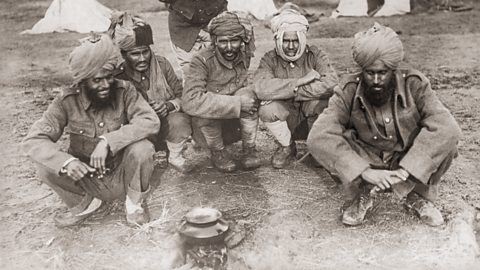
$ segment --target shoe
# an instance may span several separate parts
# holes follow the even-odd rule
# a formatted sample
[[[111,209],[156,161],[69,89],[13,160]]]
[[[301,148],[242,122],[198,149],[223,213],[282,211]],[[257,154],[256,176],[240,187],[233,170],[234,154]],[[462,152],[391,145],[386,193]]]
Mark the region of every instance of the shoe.
[[[257,155],[257,151],[255,147],[251,147],[244,147],[243,150],[243,156],[241,161],[243,168],[247,169],[253,169],[257,168],[261,166],[261,160]]]
[[[143,208],[142,203],[136,203],[138,204],[133,203],[129,197],[127,195],[125,203],[126,209],[126,219],[128,224],[130,225],[137,226],[142,225],[149,222],[150,218],[148,213],[144,207]]]
[[[273,153],[272,160],[272,165],[273,167],[278,169],[286,167],[295,157],[297,152],[295,143],[293,143],[288,146],[279,146],[274,154]]]
[[[211,159],[213,164],[219,171],[224,172],[232,172],[236,170],[236,165],[234,161],[229,155],[225,149],[221,149],[223,150],[212,150]]]
[[[349,207],[344,210],[342,217],[342,223],[346,225],[352,226],[356,226],[362,224],[364,220],[365,216],[367,212],[373,205],[373,201],[368,193],[362,193],[359,197],[355,199]]]
[[[170,155],[168,159],[168,162],[173,168],[182,173],[187,173],[191,172],[194,168],[194,166],[187,161],[183,156],[183,155],[176,156]]]
[[[194,168],[185,158],[184,154],[186,147],[185,142],[186,144],[186,140],[183,141],[179,143],[175,143],[167,141],[166,142],[169,153],[168,158],[168,163],[178,171],[182,173],[187,173],[193,170]]]
[[[414,210],[419,217],[422,222],[430,226],[436,227],[441,225],[445,222],[441,213],[435,206],[433,203],[421,197],[417,194],[412,192],[407,197],[405,204],[406,208]]]
[[[73,214],[70,212],[63,213],[59,213],[55,214],[54,219],[55,226],[59,228],[63,228],[78,225],[80,224],[95,213],[95,211],[99,209],[102,204],[102,201],[96,198],[95,197],[92,201],[84,211],[78,214]]]

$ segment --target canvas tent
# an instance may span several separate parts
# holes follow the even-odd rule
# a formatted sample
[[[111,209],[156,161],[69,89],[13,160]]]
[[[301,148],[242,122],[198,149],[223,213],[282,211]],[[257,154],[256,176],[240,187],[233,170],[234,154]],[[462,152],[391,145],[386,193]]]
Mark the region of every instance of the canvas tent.
[[[340,1],[336,9],[331,16],[332,18],[336,18],[340,16],[371,16],[378,17],[382,16],[403,15],[410,12],[410,0],[340,0]]]
[[[227,9],[230,10],[242,11],[253,15],[256,19],[263,20],[277,12],[277,9],[274,4],[273,0],[228,0],[228,5]]]
[[[34,34],[54,32],[58,32],[73,31],[81,33],[98,32],[106,31],[110,24],[110,16],[112,11],[95,0],[53,0],[46,12],[44,17],[34,25],[32,29],[23,31],[22,34]]]

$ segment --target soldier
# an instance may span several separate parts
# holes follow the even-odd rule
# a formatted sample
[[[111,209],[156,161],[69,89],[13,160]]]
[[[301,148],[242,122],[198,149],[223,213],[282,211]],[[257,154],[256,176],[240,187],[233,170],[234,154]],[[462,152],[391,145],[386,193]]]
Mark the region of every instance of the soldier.
[[[168,4],[168,26],[171,42],[171,46],[181,68],[183,77],[185,75],[185,71],[194,54],[198,53],[200,50],[209,46],[211,41],[209,33],[205,31],[207,26],[211,19],[215,17],[222,12],[227,10],[227,0],[222,0],[158,0]]]
[[[319,116],[310,133],[307,143],[311,153],[332,175],[339,178],[345,187],[347,198],[351,203],[343,213],[342,220],[344,224],[355,226],[362,223],[367,212],[372,206],[371,192],[391,190],[400,198],[406,198],[406,206],[414,210],[425,223],[432,226],[442,225],[444,221],[440,212],[433,203],[438,194],[438,185],[457,153],[456,146],[461,135],[460,129],[452,115],[439,100],[431,88],[429,80],[420,72],[411,68],[399,68],[404,55],[403,46],[396,33],[392,29],[376,24],[365,32],[356,33],[353,48],[354,61],[362,68],[362,72],[348,78],[342,90],[336,91],[324,113]]]
[[[236,170],[236,164],[225,150],[223,141],[229,137],[222,129],[222,125],[235,125],[236,119],[240,119],[241,133],[243,144],[243,151],[242,164],[245,169],[252,169],[260,166],[260,160],[257,156],[255,145],[258,121],[256,98],[252,88],[247,86],[247,72],[254,49],[253,28],[248,19],[233,12],[225,12],[212,19],[208,27],[213,43],[210,47],[204,49],[194,56],[187,72],[182,102],[182,107],[184,111],[192,116],[192,123],[194,131],[198,128],[203,136],[207,147],[211,150],[211,159],[215,167],[221,171],[230,172]]]
[[[146,138],[157,133],[159,129],[159,120],[155,113],[130,83],[114,79],[113,74],[118,55],[117,51],[110,37],[106,35],[95,35],[83,41],[81,45],[72,51],[69,64],[73,74],[73,86],[64,90],[62,95],[56,97],[40,120],[35,122],[23,143],[23,148],[28,156],[36,163],[39,178],[56,192],[69,208],[68,213],[57,213],[53,219],[58,227],[72,226],[81,222],[99,208],[102,202],[125,198],[126,217],[128,224],[142,224],[149,221],[148,214],[143,207],[142,203],[150,188],[149,181],[153,172],[154,165],[153,161],[154,147]],[[62,152],[55,143],[61,136],[65,128],[70,138],[69,152]]]
[[[161,121],[160,132],[151,139],[154,143],[156,150],[163,150],[165,142],[169,152],[168,161],[176,170],[185,173],[190,171],[194,168],[187,161],[184,156],[185,143],[192,133],[190,116],[181,111],[181,97],[183,88],[170,63],[165,57],[155,55],[150,47],[153,43],[152,31],[150,26],[142,19],[127,13],[116,13],[113,17],[109,32],[120,49],[123,61],[117,68],[115,74],[118,79],[130,81],[155,111]]]
[[[295,157],[296,149],[292,135],[305,119],[307,123],[305,130],[300,130],[296,133],[308,134],[311,125],[328,104],[328,100],[333,94],[333,90],[338,84],[338,79],[335,71],[331,65],[325,52],[316,46],[308,46],[306,35],[309,25],[307,19],[296,11],[291,9],[286,9],[272,19],[271,24],[276,46],[274,50],[267,52],[261,60],[258,69],[255,74],[255,93],[262,102],[259,111],[259,116],[276,139],[279,145],[271,160],[273,168],[284,168]]]

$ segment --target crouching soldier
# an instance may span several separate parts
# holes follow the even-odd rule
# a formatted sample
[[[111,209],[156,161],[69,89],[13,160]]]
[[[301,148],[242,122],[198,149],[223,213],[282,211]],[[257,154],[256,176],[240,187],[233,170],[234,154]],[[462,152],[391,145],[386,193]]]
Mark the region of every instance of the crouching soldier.
[[[69,212],[56,214],[54,220],[58,228],[78,224],[99,208],[102,202],[117,199],[125,199],[127,222],[131,224],[142,224],[150,221],[142,203],[150,188],[149,182],[153,172],[154,165],[153,161],[154,147],[146,138],[159,131],[159,120],[155,113],[130,83],[114,79],[113,74],[118,55],[117,50],[109,36],[105,35],[88,37],[79,47],[74,49],[70,56],[70,65],[73,75],[73,86],[64,90],[62,95],[55,98],[40,120],[35,122],[23,143],[23,148],[28,156],[36,163],[39,178],[56,192],[69,208]],[[70,141],[68,152],[62,152],[56,144],[65,129],[69,135]]]
[[[456,146],[460,137],[460,129],[452,115],[440,101],[432,90],[428,79],[419,71],[409,68],[403,69],[399,67],[404,55],[402,43],[395,32],[389,28],[376,24],[371,28],[355,35],[353,50],[354,59],[362,69],[361,73],[354,75],[347,79],[345,86],[331,98],[327,109],[319,116],[310,133],[307,143],[311,153],[332,175],[339,178],[345,187],[348,203],[342,217],[343,223],[352,226],[361,224],[367,212],[372,206],[371,192],[391,190],[400,198],[406,198],[406,206],[414,210],[425,223],[432,226],[442,225],[444,221],[440,212],[433,203],[438,193],[438,186],[457,153]]]
[[[305,139],[313,123],[319,114],[323,112],[328,103],[328,99],[333,95],[333,90],[338,84],[338,79],[335,71],[331,65],[325,52],[316,46],[309,46],[307,42],[306,33],[308,29],[308,21],[304,16],[293,10],[288,9],[283,11],[271,20],[271,25],[275,40],[275,49],[267,52],[261,60],[255,75],[255,91],[257,96],[262,102],[259,108],[259,116],[276,139],[279,145],[271,160],[273,168],[284,168],[295,157],[296,151],[294,138]],[[300,125],[305,121],[307,125]]]
[[[247,87],[247,72],[254,49],[253,28],[247,19],[234,12],[224,12],[211,20],[208,27],[213,43],[210,47],[204,49],[194,56],[186,73],[184,92],[182,98],[182,107],[184,111],[192,116],[193,129],[198,128],[207,146],[211,151],[211,159],[214,166],[219,170],[225,172],[230,172],[236,170],[236,164],[226,151],[224,147],[224,140],[227,135],[223,134],[222,125],[235,125],[235,120],[240,119],[241,137],[243,144],[243,150],[242,165],[247,169],[252,169],[260,166],[260,160],[257,156],[255,146],[258,123],[258,119],[256,98],[252,87]]]
[[[118,79],[130,81],[155,111],[162,122],[159,134],[150,139],[154,142],[156,150],[161,150],[165,143],[169,151],[168,162],[177,170],[184,173],[191,171],[193,168],[192,164],[188,163],[184,156],[185,143],[191,134],[191,121],[190,116],[182,112],[180,99],[182,94],[183,88],[170,63],[165,57],[155,55],[149,46],[153,44],[152,29],[144,20],[127,13],[116,13],[113,17],[109,32],[120,49],[124,61],[118,66],[115,74]]]

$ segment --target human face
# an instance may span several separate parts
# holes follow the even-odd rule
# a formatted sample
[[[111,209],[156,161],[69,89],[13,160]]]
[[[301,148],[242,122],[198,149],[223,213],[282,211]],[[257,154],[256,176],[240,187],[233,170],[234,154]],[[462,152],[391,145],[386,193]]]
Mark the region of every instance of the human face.
[[[283,39],[282,48],[284,52],[287,56],[291,57],[295,56],[297,52],[299,49],[299,39],[297,33],[294,31],[286,31],[285,33],[284,31]]]
[[[364,68],[363,69],[363,81],[366,83],[367,87],[365,94],[370,103],[375,106],[380,106],[386,103],[389,99],[393,91],[393,84],[394,80],[393,74],[393,70],[389,68],[380,60],[377,60],[370,65]]]
[[[134,47],[134,48],[127,51],[123,51],[122,54],[127,64],[131,69],[141,73],[145,72],[149,69],[149,65],[152,55],[151,51],[149,46],[143,45],[144,46],[140,46]]]
[[[101,69],[91,77],[84,80],[83,84],[87,92],[87,95],[91,101],[95,104],[102,104],[107,102],[111,100],[112,92],[115,81],[113,75],[113,70]]]
[[[225,60],[230,61],[231,61],[235,60],[240,52],[241,45],[242,41],[240,37],[218,36],[217,35],[215,45],[218,49],[218,50]]]

